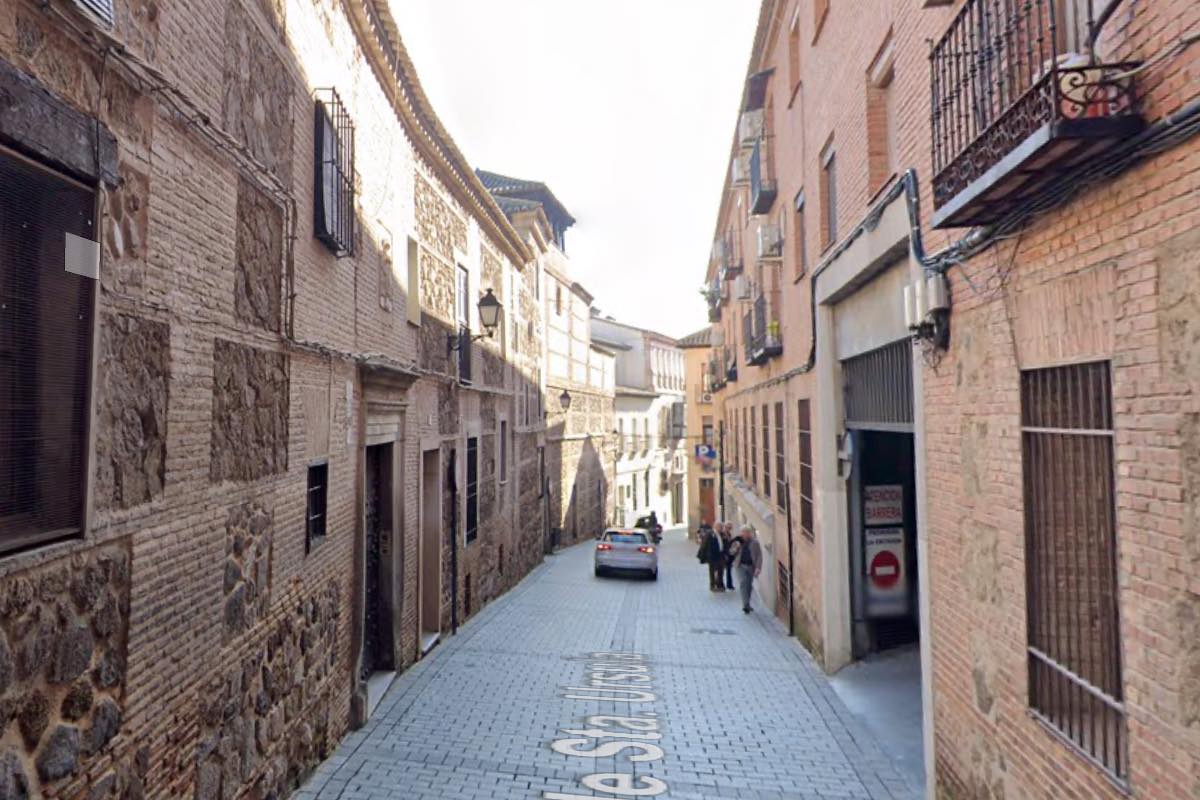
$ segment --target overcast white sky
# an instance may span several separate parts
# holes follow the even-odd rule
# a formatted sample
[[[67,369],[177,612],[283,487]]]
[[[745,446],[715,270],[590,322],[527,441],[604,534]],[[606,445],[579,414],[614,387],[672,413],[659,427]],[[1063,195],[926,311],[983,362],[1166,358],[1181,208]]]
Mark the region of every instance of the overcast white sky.
[[[596,297],[595,306],[619,320],[681,337],[706,325],[705,307],[700,294],[759,3],[755,0],[391,0],[402,36],[440,118],[474,167],[545,182],[579,221],[567,234],[567,248],[576,278]]]

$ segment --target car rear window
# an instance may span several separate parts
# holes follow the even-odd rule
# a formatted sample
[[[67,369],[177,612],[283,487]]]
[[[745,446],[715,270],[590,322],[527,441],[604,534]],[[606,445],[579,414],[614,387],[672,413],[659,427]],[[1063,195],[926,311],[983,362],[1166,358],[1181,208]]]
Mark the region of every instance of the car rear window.
[[[622,533],[609,531],[605,535],[605,540],[611,542],[644,544],[647,540],[645,534],[639,533]]]

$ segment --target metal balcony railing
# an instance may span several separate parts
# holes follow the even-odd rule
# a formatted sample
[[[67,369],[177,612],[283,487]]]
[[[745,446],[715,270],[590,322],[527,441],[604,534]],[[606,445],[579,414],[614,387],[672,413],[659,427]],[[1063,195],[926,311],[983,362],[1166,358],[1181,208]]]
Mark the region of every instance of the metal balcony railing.
[[[741,234],[737,228],[730,228],[721,240],[720,251],[720,264],[723,275],[726,280],[732,280],[742,273],[744,266],[744,258]]]
[[[768,300],[768,295],[759,293],[754,300],[751,314],[744,317],[744,324],[748,323],[746,330],[746,361],[751,364],[758,365],[765,363],[768,359],[782,353],[782,342],[780,338],[776,304]]]
[[[751,201],[750,210],[752,214],[765,214],[770,211],[776,197],[777,190],[770,137],[765,135],[759,137],[754,144],[750,159],[750,187]]]
[[[1142,126],[1130,71],[1136,63],[1099,63],[1092,54],[1067,52],[1067,29],[1063,22],[1062,0],[968,0],[931,52],[931,122],[935,226],[950,227],[993,222],[1011,209],[1029,202],[1038,190],[1112,144],[1137,132]]]

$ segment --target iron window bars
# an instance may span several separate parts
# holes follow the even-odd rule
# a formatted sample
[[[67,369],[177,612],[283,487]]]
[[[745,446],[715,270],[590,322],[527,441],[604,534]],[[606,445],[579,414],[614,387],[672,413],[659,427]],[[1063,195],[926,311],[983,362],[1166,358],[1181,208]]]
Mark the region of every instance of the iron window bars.
[[[811,408],[809,399],[798,400],[798,422],[799,472],[800,526],[802,533],[810,540],[814,540],[813,481],[811,415]]]
[[[305,550],[310,553],[313,546],[323,540],[326,534],[328,469],[327,463],[311,464],[307,470],[306,533]]]
[[[465,501],[466,507],[464,533],[466,543],[472,542],[477,538],[478,532],[478,439],[470,436],[467,440],[466,478],[466,492]]]
[[[338,258],[354,255],[355,235],[354,136],[354,126],[335,89],[318,89],[315,93],[315,121],[314,126],[315,148],[314,233]]]
[[[1118,603],[1114,468],[1114,441],[1109,362],[1098,362],[1022,372],[1021,400],[1025,525],[1029,703],[1034,715],[1118,781],[1126,781],[1128,774],[1126,707],[1123,702]]]

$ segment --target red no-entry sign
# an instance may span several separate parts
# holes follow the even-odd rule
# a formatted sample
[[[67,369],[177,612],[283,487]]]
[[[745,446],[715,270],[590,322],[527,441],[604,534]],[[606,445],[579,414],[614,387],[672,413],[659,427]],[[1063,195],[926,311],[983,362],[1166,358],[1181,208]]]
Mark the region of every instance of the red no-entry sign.
[[[875,554],[869,566],[869,573],[872,583],[880,589],[889,589],[898,582],[901,572],[901,566],[898,558],[891,550],[882,550]]]
[[[866,586],[866,612],[868,617],[886,617],[906,614],[908,610],[905,557],[905,531],[903,527],[868,527],[864,531]]]

